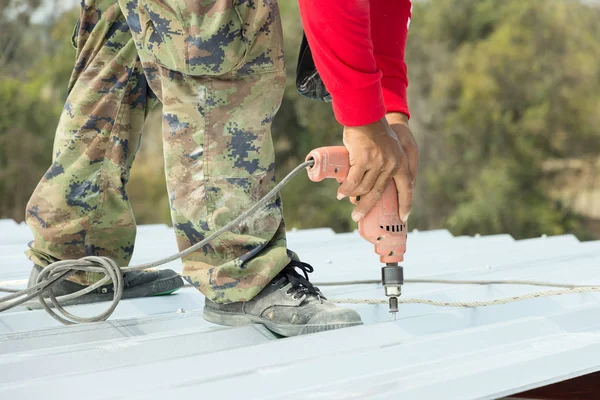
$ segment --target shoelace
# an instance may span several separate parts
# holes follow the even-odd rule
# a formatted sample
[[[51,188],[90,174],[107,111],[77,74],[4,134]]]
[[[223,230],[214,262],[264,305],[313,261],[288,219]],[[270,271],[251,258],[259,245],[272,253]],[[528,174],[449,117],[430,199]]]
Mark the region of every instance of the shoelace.
[[[313,272],[314,268],[309,264],[299,261],[293,260],[281,271],[280,275],[282,275],[290,282],[292,286],[287,292],[288,294],[293,295],[295,299],[298,299],[304,295],[313,294],[322,299],[326,299],[321,292],[318,287],[316,287],[309,281],[308,274]],[[303,272],[304,276],[300,275],[296,270],[296,268]]]

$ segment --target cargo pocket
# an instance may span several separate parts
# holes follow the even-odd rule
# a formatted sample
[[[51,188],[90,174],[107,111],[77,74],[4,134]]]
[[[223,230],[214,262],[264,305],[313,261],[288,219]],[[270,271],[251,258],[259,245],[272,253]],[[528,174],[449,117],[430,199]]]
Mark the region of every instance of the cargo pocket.
[[[159,64],[168,69],[195,76],[216,76],[225,74],[233,70],[246,56],[248,46],[242,34],[243,25],[235,6],[238,1],[224,0],[140,0],[138,11],[140,16],[141,34],[141,48]]]
[[[219,76],[242,68],[248,61],[257,64],[259,70],[274,69],[274,60],[267,57],[279,52],[281,45],[279,40],[272,44],[261,38],[261,34],[276,36],[280,31],[280,27],[275,26],[265,33],[273,23],[273,13],[277,12],[277,24],[279,17],[276,1],[272,7],[270,0],[255,2],[236,0],[139,0],[138,12],[142,31],[140,37],[142,49],[159,64],[168,69],[195,76]],[[264,46],[276,47],[263,50]]]
[[[245,57],[240,64],[236,67],[234,72],[239,75],[245,75],[265,73],[284,70],[285,68],[283,49],[283,37],[280,14],[277,0],[262,0],[260,1],[235,1],[237,10],[243,23],[243,35],[248,47]]]

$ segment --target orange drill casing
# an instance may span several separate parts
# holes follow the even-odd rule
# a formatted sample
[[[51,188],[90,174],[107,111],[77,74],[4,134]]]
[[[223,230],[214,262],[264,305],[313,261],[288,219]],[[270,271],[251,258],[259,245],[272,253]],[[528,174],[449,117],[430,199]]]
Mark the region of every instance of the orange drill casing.
[[[358,223],[359,235],[375,246],[375,251],[380,257],[380,261],[385,264],[402,262],[406,247],[407,234],[406,225],[399,219],[397,190],[393,181],[391,181],[378,202]],[[326,178],[334,178],[341,184],[347,176],[350,168],[349,154],[345,146],[329,146],[315,149],[308,154],[306,161],[314,160],[314,165],[307,168],[309,179],[315,182],[319,182]]]

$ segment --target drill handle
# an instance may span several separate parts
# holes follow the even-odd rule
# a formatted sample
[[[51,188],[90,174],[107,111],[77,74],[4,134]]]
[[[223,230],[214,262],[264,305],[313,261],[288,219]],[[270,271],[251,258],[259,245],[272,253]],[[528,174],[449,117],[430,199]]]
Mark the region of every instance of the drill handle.
[[[406,224],[400,220],[398,209],[398,198],[395,184],[392,180],[386,188],[380,199],[370,211],[358,224],[359,234],[375,246],[375,251],[380,257],[382,263],[394,263],[403,261],[403,256],[406,250]],[[315,149],[308,154],[305,161],[314,160],[313,167],[307,167],[308,177],[313,181],[318,182],[328,178],[334,178],[341,184],[346,178],[350,168],[349,154],[345,146],[329,146]]]

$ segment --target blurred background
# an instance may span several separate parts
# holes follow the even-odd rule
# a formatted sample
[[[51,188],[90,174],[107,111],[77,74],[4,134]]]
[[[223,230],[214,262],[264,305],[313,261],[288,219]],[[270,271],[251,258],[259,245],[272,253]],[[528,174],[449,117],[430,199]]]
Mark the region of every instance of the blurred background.
[[[420,146],[421,164],[409,229],[448,228],[454,235],[508,233],[517,238],[573,233],[581,240],[600,239],[600,1],[564,0],[415,0],[406,54],[409,73],[409,101],[412,115],[411,126]],[[51,164],[53,135],[66,95],[66,90],[75,56],[70,40],[78,14],[77,0],[0,0],[0,218],[24,219],[25,205],[37,182]],[[286,44],[288,83],[285,98],[273,128],[279,179],[301,162],[312,148],[341,143],[341,128],[334,120],[330,105],[301,98],[295,90],[295,67],[302,33],[296,0],[280,0]],[[161,117],[159,109],[148,118],[144,140],[134,164],[128,191],[139,224],[171,223],[162,166]],[[348,200],[336,201],[336,182],[312,183],[302,174],[282,192],[287,228],[332,227],[337,233],[355,229]]]

